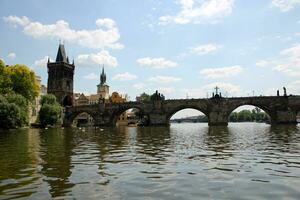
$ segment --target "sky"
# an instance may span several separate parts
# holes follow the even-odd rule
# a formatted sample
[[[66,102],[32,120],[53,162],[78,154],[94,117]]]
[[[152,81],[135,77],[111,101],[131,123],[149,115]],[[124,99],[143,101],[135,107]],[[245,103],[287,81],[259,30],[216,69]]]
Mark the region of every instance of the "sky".
[[[111,92],[116,91],[123,94],[128,94],[131,100],[143,92],[151,94],[158,90],[168,99],[181,98],[209,98],[217,85],[224,96],[276,95],[277,88],[283,93],[282,87],[286,86],[288,94],[300,94],[300,0],[142,0],[61,0],[28,0],[24,1],[12,0],[0,0],[0,58],[7,64],[25,64],[41,76],[43,85],[47,83],[47,70],[46,63],[49,56],[53,62],[56,57],[59,41],[64,42],[68,57],[75,60],[74,92],[82,92],[86,94],[96,93],[96,86],[100,80],[101,65],[104,65],[107,76],[107,81]]]

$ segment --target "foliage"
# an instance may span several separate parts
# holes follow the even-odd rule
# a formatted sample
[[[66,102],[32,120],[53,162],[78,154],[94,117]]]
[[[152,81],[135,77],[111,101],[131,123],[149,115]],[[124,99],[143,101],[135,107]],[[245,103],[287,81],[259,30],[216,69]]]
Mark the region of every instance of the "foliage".
[[[229,121],[232,122],[265,122],[269,120],[268,117],[268,115],[264,112],[260,112],[262,111],[258,108],[256,108],[251,111],[249,110],[243,110],[239,112],[233,112],[229,117]]]
[[[29,120],[28,119],[28,111],[29,109],[27,100],[22,95],[18,94],[11,93],[6,96],[6,98],[9,103],[13,103],[17,106],[18,106],[20,110],[20,114],[21,126],[23,125],[27,125]]]
[[[8,103],[7,99],[2,95],[0,93],[0,103]]]
[[[60,120],[61,114],[61,107],[59,105],[55,104],[54,105],[48,104],[44,104],[41,108],[39,112],[39,117],[40,123],[42,127],[46,127],[48,125],[54,125]]]
[[[4,129],[15,128],[20,127],[22,124],[21,113],[20,109],[16,104],[12,103],[4,102],[5,101],[1,102],[0,103],[0,128],[6,128]]]
[[[8,77],[10,78],[11,84],[10,83],[11,90],[18,94],[20,94],[25,97],[28,101],[32,101],[38,96],[39,92],[39,86],[35,77],[35,73],[28,68],[28,67],[24,65],[20,65],[16,64],[18,65],[8,66],[6,69]]]
[[[0,95],[0,105],[1,103],[0,110],[0,128],[15,128],[23,126],[28,124],[28,105],[27,100],[21,95],[12,93],[5,96]]]
[[[48,94],[41,97],[41,108],[39,112],[39,118],[40,124],[42,127],[46,127],[48,125],[54,125],[60,121],[62,109],[60,105],[56,102],[56,97],[52,94]]]
[[[0,111],[2,114],[0,128],[14,128],[29,124],[28,121],[29,102],[31,102],[38,96],[39,88],[34,72],[24,65],[18,65],[6,66],[4,62],[0,59],[0,99],[1,107]]]
[[[4,94],[15,93],[19,94],[25,97],[28,101],[32,101],[38,96],[39,90],[39,86],[35,77],[35,73],[31,70],[25,65],[18,65],[20,64],[9,66],[5,66],[4,62],[0,59],[0,94]]]
[[[144,92],[144,94],[143,92],[140,96],[140,98],[142,102],[146,102],[151,100],[151,96],[148,94]]]
[[[42,105],[46,104],[50,104],[52,105],[56,103],[56,97],[52,94],[46,94],[48,95],[44,95],[41,97],[40,104]]]
[[[7,68],[9,67],[6,67],[4,62],[0,59],[0,94],[6,94],[12,91],[11,84],[12,86],[11,80],[8,74],[9,74]]]

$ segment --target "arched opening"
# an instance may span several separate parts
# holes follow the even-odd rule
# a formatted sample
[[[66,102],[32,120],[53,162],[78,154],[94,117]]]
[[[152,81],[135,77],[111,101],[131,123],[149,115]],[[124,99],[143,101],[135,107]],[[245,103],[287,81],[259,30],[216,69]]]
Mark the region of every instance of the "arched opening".
[[[64,107],[68,106],[72,106],[73,105],[73,101],[71,96],[69,95],[68,95],[64,97],[63,101],[63,105]]]
[[[114,124],[117,126],[140,126],[147,125],[148,120],[148,116],[144,114],[144,113],[141,109],[137,108],[131,108],[124,111],[125,110],[123,110],[117,113],[114,117]]]
[[[169,115],[168,118],[170,123],[208,123],[208,117],[202,112],[197,109],[191,108],[185,108],[177,110],[176,110]]]
[[[94,126],[94,120],[93,116],[86,112],[82,112],[78,114],[77,114],[75,118],[74,118],[72,122],[72,126],[79,127],[90,127]]]
[[[271,122],[271,118],[267,111],[259,107],[251,105],[242,105],[233,110],[230,114],[228,118],[228,122],[230,123],[241,122],[248,122],[261,123],[265,123],[270,124]]]

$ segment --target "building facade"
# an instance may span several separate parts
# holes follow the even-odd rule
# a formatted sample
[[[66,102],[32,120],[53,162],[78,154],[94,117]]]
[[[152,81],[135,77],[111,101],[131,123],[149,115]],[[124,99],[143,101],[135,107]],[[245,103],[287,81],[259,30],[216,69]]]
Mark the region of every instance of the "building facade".
[[[42,96],[46,94],[47,94],[47,88],[46,86],[41,84],[41,77],[39,76],[37,76],[35,77],[38,85],[39,85],[39,90],[40,88],[39,94],[31,104],[30,102],[29,117],[29,123],[36,123],[38,118],[38,114],[41,107],[40,101]]]

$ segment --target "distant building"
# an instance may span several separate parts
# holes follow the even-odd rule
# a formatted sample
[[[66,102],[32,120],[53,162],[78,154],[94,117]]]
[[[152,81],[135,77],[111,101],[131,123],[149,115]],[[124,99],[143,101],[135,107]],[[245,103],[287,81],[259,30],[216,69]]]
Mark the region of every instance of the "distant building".
[[[38,114],[41,107],[40,101],[42,96],[46,94],[47,94],[47,88],[46,86],[41,84],[41,77],[39,76],[34,77],[36,78],[37,84],[38,84],[40,89],[39,94],[35,99],[30,106],[29,119],[29,123],[35,123],[37,120]]]
[[[79,95],[74,95],[75,102],[74,104],[75,106],[88,105],[89,103],[89,99],[82,93]]]
[[[123,103],[127,101],[127,99],[126,98],[121,96],[118,92],[113,92],[110,98],[110,101],[113,103]],[[126,111],[122,113],[119,117],[117,123],[117,125],[127,125],[128,123],[128,111]]]

